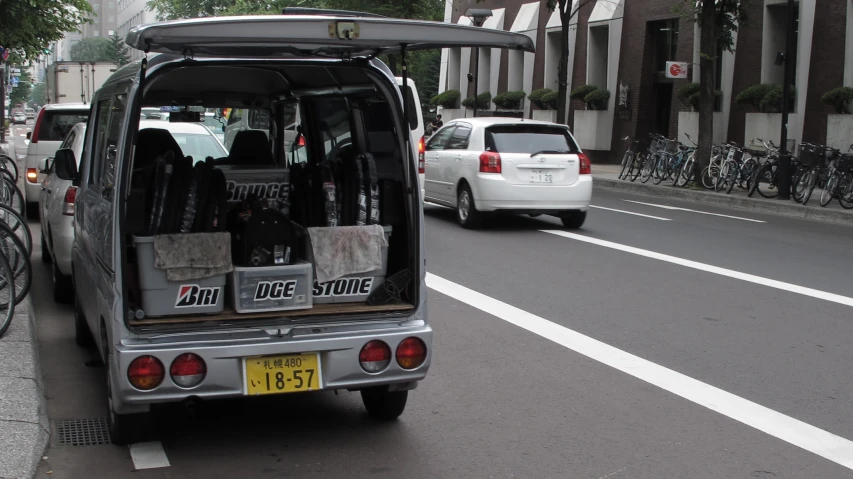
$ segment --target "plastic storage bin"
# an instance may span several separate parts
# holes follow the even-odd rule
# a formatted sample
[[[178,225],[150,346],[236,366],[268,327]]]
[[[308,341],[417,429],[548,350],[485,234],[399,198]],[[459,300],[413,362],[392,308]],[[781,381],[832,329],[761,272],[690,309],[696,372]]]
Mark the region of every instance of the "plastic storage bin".
[[[167,280],[166,271],[154,268],[154,237],[141,237],[133,236],[133,242],[136,247],[137,265],[141,293],[142,307],[146,317],[153,317],[175,315],[202,314],[216,314],[223,311],[226,279],[224,274],[204,279],[175,282]]]
[[[309,309],[313,306],[311,291],[311,287],[313,280],[313,269],[311,264],[306,262],[301,262],[291,265],[260,267],[234,267],[234,271],[228,274],[228,281],[235,310],[239,313]]]
[[[333,281],[321,284],[314,280],[312,290],[314,304],[365,302],[371,293],[383,285],[387,272],[388,247],[382,247],[381,252],[381,268],[372,271],[345,276]],[[297,224],[297,230],[302,237],[304,258],[313,265],[313,250],[307,230]],[[390,240],[392,226],[384,226],[386,243]]]

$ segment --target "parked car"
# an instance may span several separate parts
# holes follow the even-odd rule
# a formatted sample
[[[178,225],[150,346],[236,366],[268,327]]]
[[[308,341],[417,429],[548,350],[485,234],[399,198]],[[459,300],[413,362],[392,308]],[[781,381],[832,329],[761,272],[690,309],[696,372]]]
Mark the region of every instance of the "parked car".
[[[408,49],[465,47],[502,48],[533,52],[533,41],[523,34],[434,22],[332,13],[309,15],[303,14],[200,18],[133,26],[127,36],[128,45],[152,53],[144,71],[137,62],[117,71],[94,96],[79,171],[71,150],[58,150],[54,166],[58,176],[79,183],[72,262],[74,284],[86,286],[86,295],[75,294],[75,327],[78,343],[93,343],[105,365],[109,436],[114,443],[136,442],[145,433],[152,404],[322,390],[358,390],[368,414],[380,420],[394,420],[404,411],[408,394],[426,375],[431,362],[432,330],[427,319],[423,222],[417,188],[417,151],[406,126],[403,97],[391,70],[377,58],[377,52],[406,54]],[[388,226],[388,276],[402,283],[400,296],[383,305],[345,302],[296,311],[203,313],[225,295],[225,286],[200,287],[195,283],[171,285],[179,292],[155,304],[178,309],[175,313],[153,317],[127,312],[139,307],[139,235],[146,233],[136,208],[145,208],[146,179],[168,177],[160,158],[183,155],[184,151],[153,128],[138,130],[140,108],[160,105],[177,98],[189,105],[236,108],[247,105],[268,111],[270,124],[286,126],[285,105],[298,104],[305,135],[307,161],[316,169],[334,159],[355,158],[359,148],[372,153],[375,169],[342,174],[342,182],[375,177],[380,184],[383,224]],[[212,163],[227,179],[230,209],[240,205],[240,192],[254,191],[268,199],[281,197],[281,183],[271,183],[285,167],[284,138],[264,142],[253,130],[236,133],[228,158]],[[259,288],[252,294],[233,293],[241,301],[258,303],[286,294],[293,282],[256,280]],[[304,201],[333,201],[335,196],[308,194]],[[346,192],[350,207],[358,207],[356,189]],[[217,206],[209,206],[215,216],[227,213]],[[301,185],[317,185],[303,175]],[[187,51],[192,51],[193,61],[186,61]]]
[[[217,158],[226,157],[229,153],[211,130],[200,123],[182,122],[166,122],[158,120],[144,120],[139,122],[139,130],[150,128],[166,129],[176,141],[184,155],[193,157],[194,162],[203,161],[208,157]]]
[[[545,122],[505,118],[490,117],[453,120],[441,128],[425,144],[425,201],[456,208],[457,219],[463,227],[472,228],[478,226],[486,212],[501,212],[538,215],[545,214],[559,217],[566,228],[580,228],[584,223],[592,192],[592,181],[589,159],[581,150],[566,126]]]
[[[35,117],[35,110],[32,108],[25,108],[24,112],[27,119],[34,119]]]
[[[78,123],[87,121],[89,114],[89,105],[81,103],[66,103],[62,104],[48,104],[41,108],[32,131],[26,134],[30,142],[27,150],[24,189],[27,216],[32,219],[37,217],[39,209],[38,205],[42,182],[44,178],[43,174],[39,173],[39,167],[44,159],[52,156],[66,138],[71,129]]]
[[[25,114],[21,112],[15,112],[12,119],[14,124],[26,124],[27,118]]]

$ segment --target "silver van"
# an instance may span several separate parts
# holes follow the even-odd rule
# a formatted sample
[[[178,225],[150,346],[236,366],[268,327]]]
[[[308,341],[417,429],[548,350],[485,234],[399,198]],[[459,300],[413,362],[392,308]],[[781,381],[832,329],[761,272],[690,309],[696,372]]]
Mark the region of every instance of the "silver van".
[[[359,391],[368,415],[382,420],[395,419],[403,412],[408,394],[426,375],[431,361],[433,332],[427,321],[423,219],[418,178],[416,143],[405,123],[406,109],[394,75],[377,57],[388,52],[404,55],[411,50],[448,47],[508,48],[533,52],[532,40],[521,34],[432,22],[395,19],[342,12],[300,10],[276,16],[215,17],[133,26],[125,40],[133,48],[156,55],[118,70],[94,96],[79,171],[72,152],[58,150],[54,165],[59,176],[73,179],[77,192],[72,260],[77,342],[96,346],[106,366],[110,437],[114,443],[132,443],[145,437],[150,409],[159,404],[305,391],[336,390]],[[238,162],[212,163],[224,171],[230,185],[243,171],[278,171],[291,165],[284,147],[285,106],[297,104],[308,162],[323,162],[347,148],[372,153],[383,189],[382,226],[394,228],[387,242],[387,301],[316,304],[310,309],[240,313],[230,304],[219,313],[193,313],[192,305],[213,305],[227,290],[186,285],[161,305],[183,307],[177,315],[148,316],[138,307],[139,272],[144,266],[132,232],[139,215],[136,206],[137,176],[167,149],[179,156],[178,144],[155,128],[138,130],[142,108],[166,105],[265,109],[271,112],[268,141],[243,131],[251,143],[232,146],[229,155],[240,149],[244,154]],[[247,151],[267,164],[241,163]],[[284,191],[277,186],[256,193]],[[264,294],[282,293],[273,285]]]

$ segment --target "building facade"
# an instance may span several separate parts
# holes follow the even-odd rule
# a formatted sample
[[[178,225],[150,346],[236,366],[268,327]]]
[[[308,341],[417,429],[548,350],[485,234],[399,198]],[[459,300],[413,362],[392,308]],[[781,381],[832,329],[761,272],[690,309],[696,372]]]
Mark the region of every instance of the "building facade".
[[[157,21],[157,11],[151,9],[147,5],[148,0],[118,0],[118,17],[117,30],[120,37],[125,38],[131,27],[142,24],[152,23]],[[133,49],[129,49],[130,60],[134,61],[142,58],[143,52]]]
[[[569,91],[586,84],[609,90],[610,94],[606,109],[588,110],[582,100],[569,100],[567,121],[579,143],[597,161],[620,161],[624,149],[623,137],[647,138],[649,133],[659,133],[689,144],[686,133],[695,139],[698,133],[698,113],[679,99],[679,90],[699,79],[699,29],[692,19],[675,12],[683,0],[574,0],[575,15],[571,20],[569,32]],[[536,44],[536,53],[480,49],[479,53],[461,47],[443,51],[439,91],[459,90],[464,99],[473,95],[473,83],[468,82],[468,72],[473,73],[479,92],[531,91],[542,88],[558,89],[557,76],[560,58],[560,20],[558,12],[549,12],[547,0],[447,0],[445,21],[460,24],[472,24],[464,14],[468,8],[490,8],[493,14],[482,27],[514,31],[530,36]],[[797,144],[804,140],[846,149],[853,141],[853,115],[836,115],[832,107],[821,103],[821,97],[828,91],[842,86],[853,87],[853,0],[802,0],[795,2],[796,48],[790,59],[795,64],[795,96],[789,117],[789,135]],[[782,114],[760,112],[751,106],[734,101],[739,93],[756,84],[782,85],[784,68],[778,53],[784,52],[788,15],[787,0],[746,0],[747,20],[733,35],[734,49],[716,54],[715,70],[716,86],[720,93],[714,116],[714,140],[748,143],[757,138],[779,142]],[[688,63],[687,79],[668,79],[665,71],[668,60]],[[521,114],[526,118],[554,119],[554,112],[540,109],[525,100]],[[468,110],[448,109],[444,118],[471,115]],[[476,73],[474,57],[479,57]]]

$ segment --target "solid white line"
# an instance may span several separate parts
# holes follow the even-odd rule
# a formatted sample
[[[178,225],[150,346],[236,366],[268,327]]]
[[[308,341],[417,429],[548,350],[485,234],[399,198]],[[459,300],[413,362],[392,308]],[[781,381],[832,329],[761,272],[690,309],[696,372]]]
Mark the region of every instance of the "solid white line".
[[[136,443],[129,446],[131,456],[136,470],[167,467],[171,466],[160,441]]]
[[[671,219],[638,213],[622,210],[605,207],[598,206],[594,205],[588,205],[592,208],[600,209],[605,210],[627,214],[649,218],[664,221],[671,221]]]
[[[434,290],[554,342],[583,355],[733,419],[853,470],[853,442],[725,391],[619,349],[525,311],[427,272],[427,285]]]
[[[681,258],[604,240],[559,230],[540,230],[543,232],[617,250],[679,265],[686,267],[745,281],[781,290],[795,293],[848,306],[853,306],[853,298],[767,278]]]
[[[753,219],[722,214],[702,211],[685,208],[656,204],[637,201],[631,200],[622,200],[624,201],[639,204],[655,207],[671,210],[678,210],[682,211],[715,216],[728,218],[752,222],[761,223],[766,223],[766,221]]]

